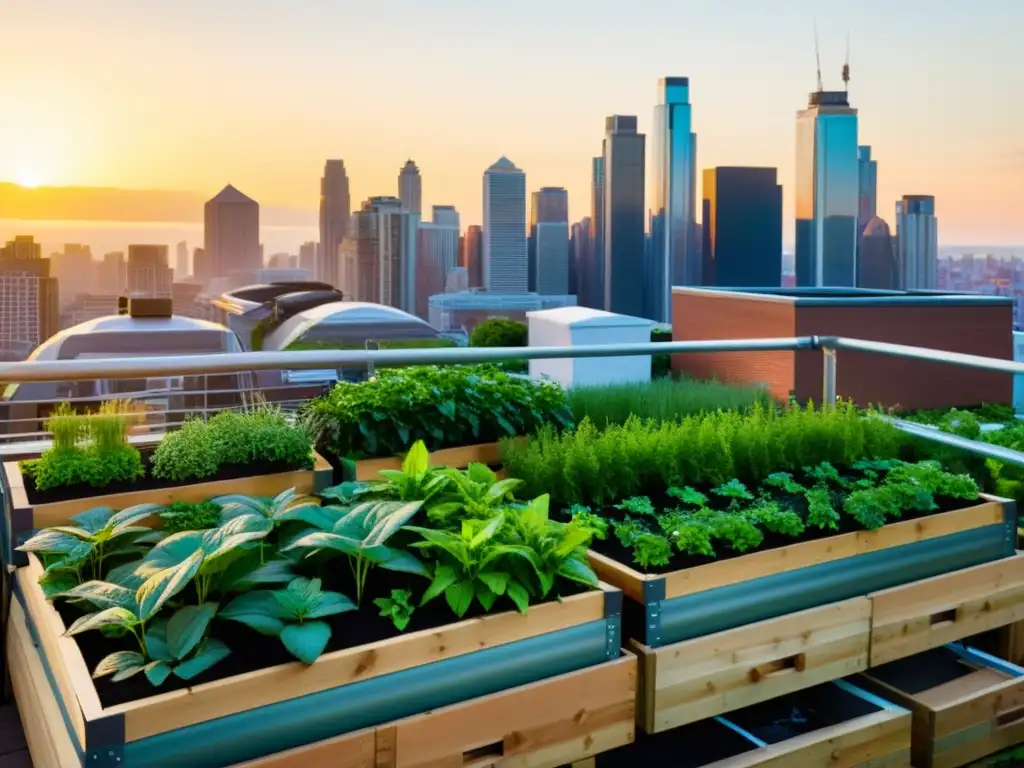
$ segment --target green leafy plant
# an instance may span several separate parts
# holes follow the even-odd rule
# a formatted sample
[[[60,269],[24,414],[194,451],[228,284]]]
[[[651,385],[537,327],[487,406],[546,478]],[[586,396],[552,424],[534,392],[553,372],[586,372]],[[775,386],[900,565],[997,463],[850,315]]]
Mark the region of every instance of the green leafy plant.
[[[684,504],[699,508],[705,506],[708,500],[707,496],[691,487],[687,486],[682,488],[674,487],[667,488],[667,494],[679,500]]]
[[[805,492],[805,497],[808,503],[807,525],[823,530],[838,530],[840,517],[838,512],[833,506],[829,489],[826,484],[820,483]]]
[[[370,484],[366,491],[380,497],[404,501],[419,501],[428,502],[434,497],[444,491],[451,479],[440,470],[429,468],[429,453],[424,442],[418,439],[412,446],[404,458],[401,470],[381,470],[380,474],[384,481]]]
[[[413,595],[409,590],[399,589],[393,589],[389,598],[376,598],[373,603],[380,609],[380,617],[390,618],[395,627],[399,631],[404,631],[410,621],[415,608],[411,601]]]
[[[678,552],[692,555],[716,556],[711,541],[711,529],[707,524],[696,521],[690,513],[675,511],[660,516],[658,521],[661,529]]]
[[[758,501],[743,511],[743,515],[753,523],[770,532],[795,537],[799,536],[805,532],[805,524],[798,514],[791,509],[782,506],[776,501],[763,499]]]
[[[656,511],[650,499],[645,496],[640,497],[631,497],[618,504],[614,505],[616,509],[622,510],[632,514],[652,517],[656,515]]]
[[[496,474],[484,464],[471,463],[465,472],[455,469],[441,470],[449,480],[450,491],[439,496],[436,502],[428,506],[427,516],[434,522],[443,526],[451,525],[453,521],[467,518],[488,519],[498,510],[514,499],[514,492],[523,484],[520,480],[512,478],[498,480]]]
[[[262,634],[278,637],[289,652],[303,663],[312,664],[320,657],[329,642],[332,632],[330,625],[318,619],[357,609],[355,603],[340,593],[321,590],[321,579],[300,578],[293,579],[283,590],[258,590],[242,594],[234,598],[220,613],[220,618],[240,622]]]
[[[649,532],[645,532],[636,537],[633,541],[632,551],[635,562],[644,568],[668,565],[672,555],[672,547],[668,539],[662,535]]]
[[[646,524],[634,518],[627,516],[621,520],[612,520],[612,526],[613,532],[621,545],[627,548],[631,548],[638,537],[643,534],[650,532]]]
[[[590,508],[579,505],[574,505],[569,511],[570,518],[578,525],[589,530],[593,538],[599,540],[606,540],[610,523],[607,519],[600,515],[593,513]]]
[[[193,503],[177,501],[172,503],[167,509],[159,513],[162,523],[163,530],[169,535],[183,531],[194,531],[210,529],[216,527],[220,523],[221,507],[215,502],[208,500],[197,503]]]
[[[479,323],[470,335],[469,342],[471,347],[523,347],[528,345],[528,329],[525,323],[504,318],[489,318]]]
[[[780,490],[788,494],[792,494],[796,495],[805,493],[807,489],[802,485],[794,480],[792,473],[786,472],[776,472],[767,476],[763,481],[763,485],[768,488],[772,488]]]
[[[728,482],[720,485],[712,489],[712,493],[735,501],[748,500],[753,500],[754,496],[743,483],[736,479],[733,479]]]

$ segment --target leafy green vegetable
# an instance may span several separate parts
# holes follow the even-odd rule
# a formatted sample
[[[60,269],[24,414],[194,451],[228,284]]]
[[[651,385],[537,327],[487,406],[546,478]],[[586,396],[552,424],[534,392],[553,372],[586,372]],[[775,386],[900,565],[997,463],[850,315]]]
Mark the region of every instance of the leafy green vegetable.
[[[579,505],[575,505],[569,511],[572,520],[578,525],[588,530],[594,539],[603,540],[607,538],[609,526],[609,521],[600,515],[593,513],[590,508]]]
[[[193,531],[210,529],[216,527],[220,523],[221,507],[213,501],[206,500],[195,504],[181,501],[173,502],[168,509],[159,513],[163,529],[168,535],[184,531]]]
[[[634,514],[646,516],[654,516],[656,511],[652,503],[648,497],[644,496],[638,497],[631,497],[616,505],[615,508]]]
[[[708,500],[706,495],[697,491],[691,487],[687,486],[682,488],[674,487],[667,488],[668,495],[675,497],[685,504],[700,508],[705,506]]]
[[[373,603],[380,609],[380,616],[390,618],[397,630],[404,631],[411,619],[415,607],[411,602],[412,594],[409,590],[393,589],[389,598],[376,598]]]
[[[728,483],[722,484],[712,489],[712,493],[721,496],[735,500],[753,500],[754,497],[743,483],[736,479],[732,479]]]
[[[824,530],[838,530],[840,517],[838,512],[832,507],[831,494],[827,486],[823,483],[819,483],[805,493],[808,504],[807,525]]]
[[[640,534],[633,540],[633,559],[644,568],[667,565],[672,555],[672,548],[668,539],[662,535],[648,532]]]

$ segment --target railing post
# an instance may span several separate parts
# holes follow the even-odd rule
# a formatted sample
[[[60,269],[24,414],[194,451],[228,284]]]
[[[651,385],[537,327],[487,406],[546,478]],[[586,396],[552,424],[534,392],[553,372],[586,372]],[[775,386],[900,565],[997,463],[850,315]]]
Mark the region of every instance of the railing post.
[[[823,387],[822,402],[826,405],[835,405],[837,400],[836,383],[836,376],[837,354],[834,348],[826,347],[822,347],[823,361]]]

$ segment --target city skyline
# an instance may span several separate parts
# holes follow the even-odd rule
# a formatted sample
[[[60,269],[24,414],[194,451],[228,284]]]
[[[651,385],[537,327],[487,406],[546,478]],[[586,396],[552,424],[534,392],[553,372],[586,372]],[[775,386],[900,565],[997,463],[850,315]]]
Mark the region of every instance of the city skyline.
[[[880,162],[878,205],[885,212],[905,194],[934,194],[943,207],[942,243],[1020,244],[1024,239],[1019,212],[1024,206],[1024,152],[1017,137],[1024,107],[998,96],[1024,87],[1009,32],[1024,10],[1008,0],[992,0],[986,14],[911,0],[895,8],[869,0],[854,14],[840,14],[808,0],[773,11],[739,0],[687,13],[686,25],[651,23],[672,10],[665,2],[647,2],[640,8],[589,15],[581,3],[568,2],[544,11],[549,17],[587,19],[589,34],[562,40],[552,33],[560,24],[530,24],[542,5],[522,0],[522,13],[505,18],[494,10],[447,1],[456,23],[437,31],[458,41],[444,57],[420,57],[416,74],[480,96],[452,108],[406,79],[410,59],[422,48],[411,33],[419,26],[437,23],[437,11],[402,1],[397,13],[354,5],[305,3],[280,12],[268,3],[251,3],[251,25],[229,27],[239,10],[231,0],[212,8],[189,0],[157,11],[111,0],[103,26],[89,13],[43,0],[9,17],[10,43],[0,55],[20,76],[0,87],[0,98],[32,117],[0,125],[0,178],[48,184],[140,187],[213,193],[229,181],[263,203],[316,211],[316,179],[326,157],[345,157],[355,201],[393,190],[396,167],[412,156],[427,180],[422,205],[455,204],[466,224],[481,221],[478,174],[503,153],[528,174],[531,188],[566,187],[572,222],[589,214],[590,158],[607,114],[637,114],[639,133],[651,133],[656,79],[672,74],[691,78],[694,132],[701,137],[696,171],[720,165],[777,167],[784,191],[795,185],[793,116],[815,87],[812,22],[818,15],[825,88],[838,87],[847,28],[853,42],[851,92],[861,115],[860,139]],[[469,58],[484,54],[485,29],[501,22],[539,57],[528,71],[510,61],[488,64],[488,90]],[[342,99],[323,99],[328,74],[357,71],[355,64],[370,50],[380,50],[380,68],[372,84],[345,78]],[[622,61],[608,61],[598,41],[613,34],[627,46]],[[195,55],[174,57],[167,46],[178,30],[191,40]],[[344,45],[319,46],[310,43],[338,26],[345,28]],[[792,245],[794,195],[784,194],[785,242]],[[168,111],[162,101],[168,92],[181,93],[185,108]],[[920,72],[912,90],[891,74],[898,71]],[[400,127],[384,142],[381,126]],[[602,82],[599,94],[579,83]],[[295,56],[265,55],[285,49]],[[56,55],[30,55],[41,48]],[[75,68],[61,62],[75,55]],[[115,80],[99,73],[122,72]]]

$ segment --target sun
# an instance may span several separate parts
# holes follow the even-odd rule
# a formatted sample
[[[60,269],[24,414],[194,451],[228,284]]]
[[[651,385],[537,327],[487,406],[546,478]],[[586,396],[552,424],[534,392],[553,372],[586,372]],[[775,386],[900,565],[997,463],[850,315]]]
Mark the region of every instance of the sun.
[[[36,171],[29,169],[23,169],[15,174],[14,180],[16,184],[27,189],[32,189],[40,186],[43,182],[42,174]]]

